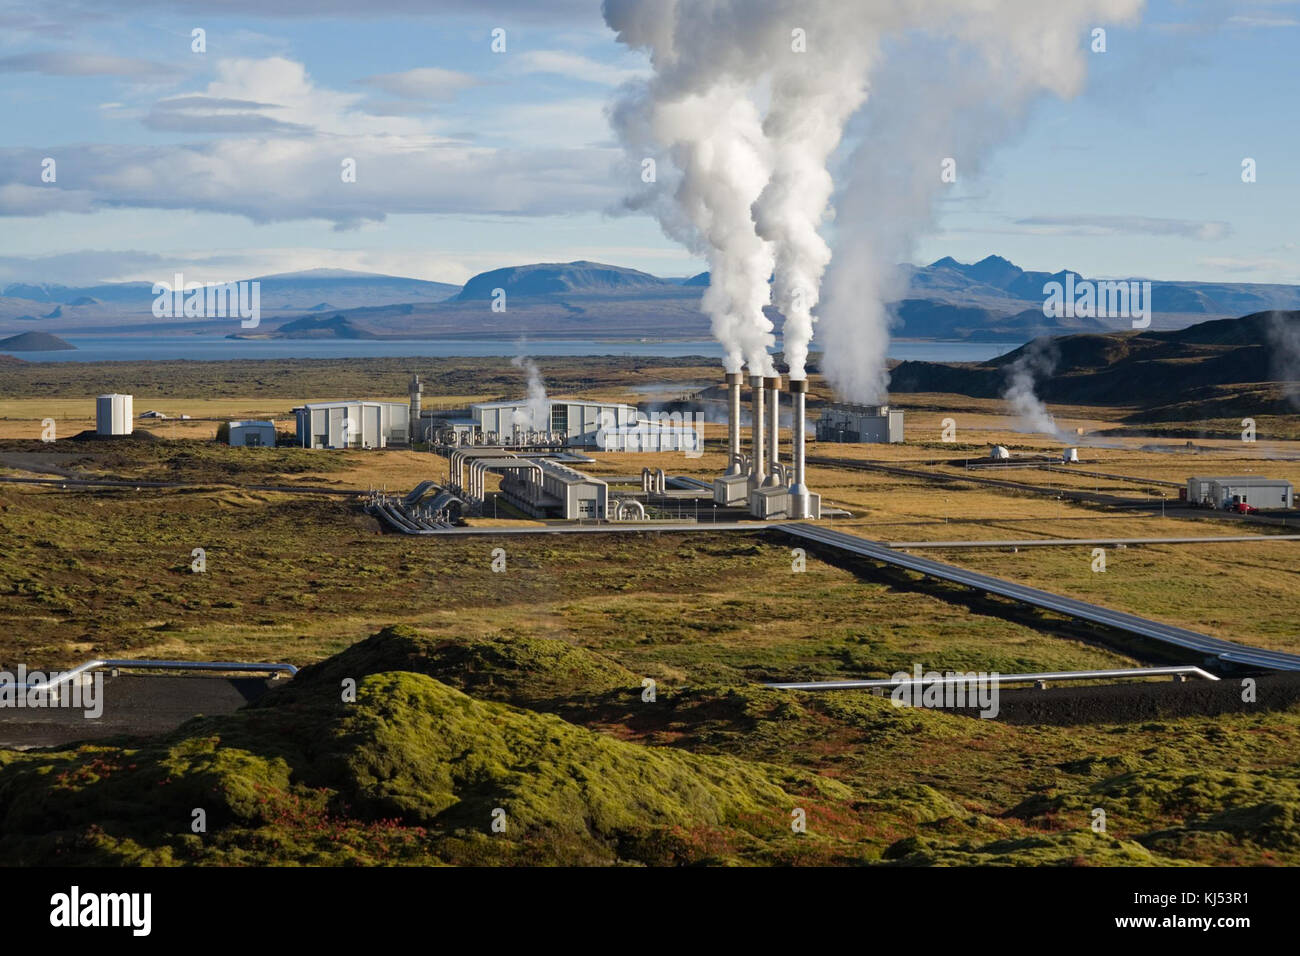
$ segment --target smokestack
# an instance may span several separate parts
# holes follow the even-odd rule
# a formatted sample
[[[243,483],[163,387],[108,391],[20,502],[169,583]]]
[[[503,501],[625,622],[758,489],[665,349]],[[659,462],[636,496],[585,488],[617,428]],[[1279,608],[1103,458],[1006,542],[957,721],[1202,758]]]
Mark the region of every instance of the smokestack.
[[[781,483],[778,474],[779,452],[779,401],[781,378],[778,376],[764,378],[764,384],[769,396],[769,439],[767,476],[763,482],[764,487],[776,487]]]
[[[753,404],[752,411],[752,445],[753,461],[750,474],[752,487],[760,487],[766,475],[764,443],[764,378],[760,375],[753,375],[750,380]]]
[[[793,482],[789,489],[790,501],[790,514],[792,518],[801,519],[809,517],[809,495],[805,480],[805,398],[807,390],[807,379],[792,380],[789,384],[792,402],[792,446]]]
[[[422,385],[417,374],[413,374],[409,385],[410,404],[409,437],[412,442],[419,441],[420,418],[422,405]]]
[[[741,392],[743,376],[740,372],[727,373],[725,380],[728,390],[728,462],[725,474],[731,476],[741,474],[743,470],[740,460],[740,447],[741,443],[740,426]]]

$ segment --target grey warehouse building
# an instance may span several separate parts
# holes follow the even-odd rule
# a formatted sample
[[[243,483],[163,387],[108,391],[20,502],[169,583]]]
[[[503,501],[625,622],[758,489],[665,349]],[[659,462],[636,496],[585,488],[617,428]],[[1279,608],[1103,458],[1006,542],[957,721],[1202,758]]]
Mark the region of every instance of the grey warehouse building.
[[[634,407],[623,404],[556,398],[545,401],[544,421],[532,422],[530,404],[525,400],[477,403],[470,407],[470,416],[483,434],[494,433],[503,439],[513,435],[517,431],[549,431],[563,438],[568,446],[596,448],[598,443],[597,435],[603,427],[625,427],[636,423],[638,413]]]
[[[311,403],[295,409],[298,445],[308,448],[365,448],[372,449],[409,445],[410,405],[402,403],[356,400]]]
[[[608,504],[608,486],[606,482],[549,459],[533,459],[532,463],[538,466],[541,481],[539,485],[531,472],[504,475],[501,482],[501,490],[509,501],[536,518],[557,517],[572,520],[605,518]]]
[[[817,441],[855,443],[900,443],[904,441],[904,415],[902,409],[894,409],[887,405],[862,405],[846,403],[832,403],[823,407],[816,426]]]
[[[1257,476],[1238,476],[1234,477],[1192,477],[1187,480],[1186,499],[1189,504],[1220,509],[1228,509],[1240,503],[1264,510],[1277,509],[1290,509],[1294,507],[1294,494],[1291,482],[1280,479],[1270,479]]]

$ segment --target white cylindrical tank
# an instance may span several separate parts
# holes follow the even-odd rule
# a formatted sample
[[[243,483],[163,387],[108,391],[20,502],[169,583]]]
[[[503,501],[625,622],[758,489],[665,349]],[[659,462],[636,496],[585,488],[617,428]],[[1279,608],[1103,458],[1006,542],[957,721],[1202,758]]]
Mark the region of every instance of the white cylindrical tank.
[[[996,445],[991,448],[989,456],[991,459],[1000,460],[1005,460],[1011,457],[1009,452],[1004,446]]]
[[[98,435],[130,435],[133,431],[133,396],[129,394],[107,394],[96,397],[96,430]]]
[[[1066,448],[1062,456],[1064,462],[1069,463],[1076,463],[1079,461],[1078,448]]]

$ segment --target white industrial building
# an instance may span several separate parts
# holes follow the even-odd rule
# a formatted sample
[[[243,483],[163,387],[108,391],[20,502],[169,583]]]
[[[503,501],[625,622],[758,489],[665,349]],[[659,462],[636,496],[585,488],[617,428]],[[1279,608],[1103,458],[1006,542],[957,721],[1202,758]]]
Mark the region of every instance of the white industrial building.
[[[503,446],[526,444],[625,452],[681,452],[697,456],[703,452],[702,432],[679,413],[645,416],[632,405],[562,398],[544,399],[535,405],[525,400],[476,403],[456,413],[426,411],[417,433],[420,439],[459,446],[472,445]]]
[[[540,402],[541,420],[536,422],[532,404],[525,400],[477,403],[470,406],[470,417],[481,434],[494,435],[502,442],[512,439],[517,433],[548,432],[570,447],[599,448],[599,434],[604,430],[625,428],[638,420],[638,410],[630,405],[560,398]]]
[[[133,396],[129,394],[105,394],[97,396],[96,405],[96,431],[98,435],[109,436],[125,436],[133,433]]]
[[[502,479],[500,489],[507,499],[534,517],[556,517],[572,520],[605,518],[608,504],[608,486],[605,482],[550,459],[536,459],[537,470],[524,470],[507,473]]]
[[[276,427],[274,421],[260,420],[229,421],[228,428],[228,445],[239,447],[274,447],[277,442]]]
[[[1245,504],[1262,510],[1279,509],[1290,509],[1294,507],[1294,495],[1292,483],[1281,479],[1269,479],[1257,476],[1239,476],[1235,477],[1192,477],[1188,479],[1185,493],[1187,502],[1191,505],[1221,509],[1229,509],[1238,504]]]
[[[408,446],[410,439],[410,404],[402,403],[356,400],[311,403],[295,409],[297,443],[306,448],[358,448],[375,449],[393,446]]]
[[[680,452],[692,457],[700,457],[705,449],[702,428],[686,422],[680,413],[665,414],[645,418],[638,418],[632,424],[613,426],[603,429],[597,435],[597,446],[601,450],[615,452]]]
[[[904,415],[902,409],[894,409],[887,405],[863,405],[844,403],[832,403],[824,406],[816,427],[817,441],[853,443],[900,443],[904,441]]]

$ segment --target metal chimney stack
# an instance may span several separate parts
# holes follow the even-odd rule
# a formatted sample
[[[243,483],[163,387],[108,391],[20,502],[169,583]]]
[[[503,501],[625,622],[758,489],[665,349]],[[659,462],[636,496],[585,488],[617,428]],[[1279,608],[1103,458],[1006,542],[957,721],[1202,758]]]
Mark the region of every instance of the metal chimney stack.
[[[725,474],[731,476],[741,474],[743,470],[741,463],[741,428],[740,423],[741,411],[741,392],[743,376],[740,372],[727,373],[725,381],[728,389],[728,462]]]
[[[765,438],[764,419],[764,377],[755,374],[750,380],[752,392],[752,449],[753,457],[750,487],[760,487],[766,474],[764,442]]]
[[[793,482],[789,489],[791,518],[802,519],[809,517],[809,492],[805,482],[805,398],[807,390],[807,379],[790,379],[789,386],[792,402],[792,446]]]
[[[410,404],[409,417],[409,433],[410,441],[414,442],[419,440],[420,419],[422,406],[422,385],[417,374],[413,374],[409,386]]]
[[[769,432],[768,465],[766,477],[762,483],[764,487],[776,487],[780,485],[779,470],[779,400],[781,380],[779,376],[764,378],[764,385],[769,397]]]

